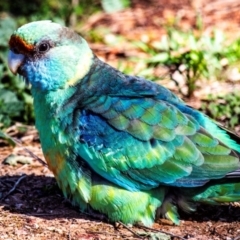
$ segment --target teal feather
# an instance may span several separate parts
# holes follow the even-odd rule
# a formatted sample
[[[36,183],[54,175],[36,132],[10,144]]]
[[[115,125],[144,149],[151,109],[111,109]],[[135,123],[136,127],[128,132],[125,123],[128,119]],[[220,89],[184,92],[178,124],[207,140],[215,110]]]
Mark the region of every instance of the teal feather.
[[[176,136],[175,131],[170,129],[165,128],[158,125],[155,125],[153,128],[154,132],[153,130],[153,139],[160,140],[165,142],[166,140],[166,142],[174,140]]]
[[[217,155],[229,155],[231,153],[231,149],[228,148],[219,144],[217,146],[213,147],[198,147],[199,150],[203,153]]]
[[[107,119],[113,119],[117,117],[118,116],[118,112],[116,111],[112,108],[111,108],[106,111],[107,112],[102,113],[102,116]]]
[[[175,129],[178,123],[177,120],[176,115],[174,110],[176,110],[170,106],[167,106],[165,110],[161,113],[162,115],[162,121],[161,121],[157,124],[165,128],[170,129]]]
[[[148,141],[152,136],[153,132],[153,127],[144,122],[141,121],[137,119],[133,119],[135,120],[131,120],[129,125],[126,130],[129,133],[134,137],[144,141]]]
[[[189,139],[185,137],[185,139],[182,145],[177,147],[174,155],[176,160],[182,161],[187,163],[192,164],[199,166],[200,166],[203,164],[204,160],[202,157],[202,161],[199,161],[199,157],[197,156],[201,155],[201,154],[198,148],[197,149],[193,142]]]
[[[162,119],[163,115],[158,114],[157,117],[155,113],[161,111],[161,109],[159,109],[158,104],[157,104],[152,107],[145,110],[145,111],[140,118],[141,121],[147,124],[151,125],[155,125],[159,123]]]
[[[130,107],[129,105],[129,108],[125,110],[122,114],[129,119],[132,120],[137,118],[137,119],[141,117],[144,114],[145,110],[144,108],[139,107],[135,105],[131,105]]]
[[[207,134],[204,132],[201,133],[202,130],[201,128],[201,131],[197,132],[197,133],[190,137],[191,140],[200,147],[216,147],[219,143],[219,141],[215,138],[214,138],[208,134]]]
[[[131,101],[126,100],[124,101],[118,98],[116,98],[117,100],[117,102],[112,106],[115,111],[119,113],[119,112],[123,112],[126,111],[132,107],[132,105]]]
[[[186,124],[181,124],[180,122],[178,126],[176,126],[175,131],[176,134],[179,135],[187,135],[187,136],[191,135],[195,135],[198,129],[198,126],[194,125],[194,123],[193,122],[189,120]]]
[[[92,102],[91,107],[91,109],[92,111],[100,114],[103,113],[107,112],[110,108],[112,103],[111,102],[111,98],[107,96],[104,95],[100,97],[99,98],[100,101],[96,101],[94,105]]]
[[[120,115],[118,113],[118,116],[109,120],[108,122],[114,127],[119,130],[124,130],[128,128],[130,124],[130,120],[125,117],[126,116]]]

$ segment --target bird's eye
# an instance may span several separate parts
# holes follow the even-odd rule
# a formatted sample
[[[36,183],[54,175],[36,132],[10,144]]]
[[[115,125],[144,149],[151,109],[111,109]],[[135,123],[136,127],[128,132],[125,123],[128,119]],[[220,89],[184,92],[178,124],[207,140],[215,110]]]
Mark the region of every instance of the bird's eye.
[[[15,54],[19,54],[19,52],[17,48],[13,48],[12,50]]]
[[[41,43],[38,47],[38,51],[41,53],[44,53],[48,51],[50,47],[48,43],[44,42],[45,43]]]

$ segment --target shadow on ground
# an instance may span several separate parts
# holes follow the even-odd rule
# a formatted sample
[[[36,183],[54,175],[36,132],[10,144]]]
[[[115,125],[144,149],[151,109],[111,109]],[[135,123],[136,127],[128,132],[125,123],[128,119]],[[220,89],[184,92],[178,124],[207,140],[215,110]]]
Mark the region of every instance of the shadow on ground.
[[[69,201],[64,198],[54,178],[52,177],[29,175],[25,175],[23,179],[16,185],[20,178],[20,176],[4,176],[0,177],[0,206],[3,206],[3,209],[14,213],[25,214],[29,216],[35,216],[43,218],[52,219],[65,217],[66,218],[78,218],[98,220],[99,214],[94,214],[92,211],[88,214],[84,214],[77,210],[79,209],[72,206]],[[198,207],[196,212],[189,214],[180,211],[180,216],[181,220],[202,222],[211,221],[231,222],[240,220],[240,208],[239,204],[229,204],[218,206],[211,206],[200,204]],[[104,220],[104,215],[103,217],[99,220]]]
[[[0,177],[0,206],[3,206],[3,210],[13,213],[25,214],[29,216],[36,216],[42,218],[48,219],[65,218],[73,218],[92,219],[88,214],[83,214],[71,205],[69,201],[64,198],[54,178],[52,177],[29,175],[25,175],[23,179],[16,185],[21,176],[4,176]]]

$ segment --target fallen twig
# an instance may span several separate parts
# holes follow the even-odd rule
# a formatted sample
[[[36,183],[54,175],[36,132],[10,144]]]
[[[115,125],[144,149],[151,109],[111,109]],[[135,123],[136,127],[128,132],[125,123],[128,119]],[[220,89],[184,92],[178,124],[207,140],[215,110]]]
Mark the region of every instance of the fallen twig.
[[[47,163],[40,158],[27,148],[22,145],[21,141],[13,137],[12,137],[8,134],[4,133],[5,136],[17,145],[23,148],[31,157],[35,159],[41,164],[45,167],[48,167]]]
[[[67,240],[71,240],[71,233],[70,228],[67,234]]]
[[[136,226],[143,229],[147,229],[155,232],[159,232],[170,236],[173,237],[178,238],[182,240],[186,240],[187,239],[180,236],[170,233],[165,231],[152,228],[144,226],[138,225]]]
[[[23,146],[19,140],[15,138],[11,138],[12,140],[13,141],[18,145],[22,147],[31,157],[35,159],[45,167],[48,167],[47,163],[40,158],[27,148]]]
[[[104,234],[106,237],[108,235],[117,237],[120,235],[116,234],[107,232],[95,231],[87,230],[86,233],[93,234]]]
[[[4,196],[1,198],[1,202],[3,200],[8,196],[14,191],[15,191],[16,188],[23,179],[26,178],[27,174],[26,176],[25,174],[21,176],[14,185],[12,189]]]
[[[135,236],[141,239],[143,239],[145,238],[141,236],[126,225],[123,223],[119,221],[116,223],[119,223],[121,225],[129,231]]]

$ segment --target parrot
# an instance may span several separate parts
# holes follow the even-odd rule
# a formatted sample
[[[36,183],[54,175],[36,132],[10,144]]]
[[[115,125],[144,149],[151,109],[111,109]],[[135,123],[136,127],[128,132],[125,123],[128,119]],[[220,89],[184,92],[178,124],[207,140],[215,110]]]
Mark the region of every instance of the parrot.
[[[236,134],[226,129],[203,113],[187,105],[182,99],[166,88],[157,83],[138,76],[127,75],[102,61],[95,55],[84,38],[71,29],[49,20],[41,20],[28,23],[15,30],[9,39],[8,65],[13,74],[19,74],[30,87],[33,100],[36,127],[39,133],[42,150],[49,168],[53,173],[59,187],[66,198],[82,212],[94,211],[107,217],[108,221],[151,226],[158,218],[167,218],[175,224],[180,224],[179,209],[189,213],[195,211],[198,204],[218,204],[229,202],[240,201],[240,139]]]

